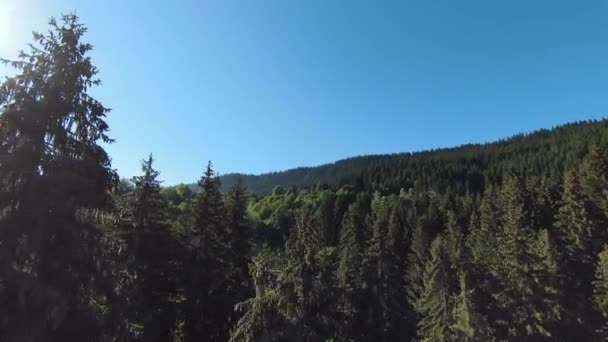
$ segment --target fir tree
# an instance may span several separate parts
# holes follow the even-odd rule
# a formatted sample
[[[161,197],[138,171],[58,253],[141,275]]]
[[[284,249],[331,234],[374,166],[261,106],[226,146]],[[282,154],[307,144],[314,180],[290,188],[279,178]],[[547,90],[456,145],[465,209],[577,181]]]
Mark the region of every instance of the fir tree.
[[[194,260],[190,260],[190,268],[194,270],[189,276],[186,287],[185,320],[184,327],[185,339],[189,341],[205,338],[209,341],[225,341],[228,337],[231,321],[226,318],[231,316],[233,308],[229,295],[233,290],[231,286],[234,267],[231,263],[229,248],[230,239],[227,224],[227,217],[221,189],[221,183],[209,161],[205,172],[198,183],[200,188],[194,200],[194,226],[195,256]]]
[[[601,314],[603,322],[601,327],[598,331],[603,339],[608,338],[608,247],[604,247],[598,256],[595,273],[595,278],[593,282],[593,302],[594,306]]]
[[[449,295],[447,285],[445,262],[442,257],[441,245],[442,243],[440,236],[432,241],[429,250],[428,259],[425,261],[422,276],[422,290],[419,297],[416,302],[415,306],[420,318],[418,322],[418,335],[421,341],[447,341],[447,338],[450,325],[450,315],[448,305],[448,301]]]
[[[1,292],[20,301],[10,299],[3,307],[0,322],[3,340],[82,340],[99,330],[91,300],[99,295],[95,270],[97,249],[96,241],[97,227],[79,222],[76,217],[78,211],[106,208],[109,203],[109,191],[118,178],[110,166],[110,160],[100,143],[111,143],[105,118],[109,110],[90,95],[91,89],[98,84],[97,71],[90,58],[91,45],[82,41],[87,30],[74,15],[65,15],[58,21],[51,18],[49,33],[33,33],[34,41],[29,52],[21,52],[17,61],[2,61],[16,69],[16,76],[6,77],[0,86],[0,229],[0,274]]]
[[[130,233],[130,239],[132,252],[135,257],[133,263],[140,280],[137,286],[141,297],[139,305],[133,309],[136,319],[143,326],[142,339],[146,341],[166,341],[172,338],[176,317],[176,308],[172,301],[176,293],[174,256],[171,254],[178,248],[171,235],[166,220],[167,207],[160,194],[160,181],[157,179],[160,173],[153,168],[153,159],[151,154],[147,159],[142,161],[142,175],[133,178],[134,190],[130,195],[129,207],[130,213],[128,220],[132,226]]]
[[[452,311],[452,323],[449,328],[450,330],[450,335],[457,341],[471,341],[475,335],[475,330],[473,326],[472,318],[470,297],[468,291],[464,274],[460,274],[459,279],[459,283],[460,291],[455,299]]]
[[[562,301],[568,329],[564,329],[564,333],[573,336],[587,336],[592,339],[592,333],[596,330],[600,320],[591,304],[592,285],[595,257],[599,251],[598,246],[604,240],[603,235],[604,219],[601,207],[598,203],[603,195],[595,193],[601,191],[601,182],[597,179],[602,179],[601,154],[597,149],[594,154],[588,156],[580,171],[567,173],[564,178],[564,186],[561,205],[556,215],[555,227],[557,228],[559,246],[562,252],[560,257],[563,282],[562,289]]]
[[[362,334],[359,330],[362,318],[364,292],[362,288],[363,282],[362,258],[365,246],[364,233],[368,229],[365,218],[367,210],[365,200],[362,196],[358,196],[357,200],[350,205],[344,216],[340,232],[339,253],[339,260],[336,275],[341,296],[340,297],[339,309],[345,316],[344,320],[343,331],[340,332],[341,337],[346,340],[354,339]]]
[[[247,283],[248,273],[248,262],[250,257],[251,235],[250,229],[247,220],[247,210],[248,196],[246,190],[241,180],[237,180],[237,182],[231,187],[226,196],[226,207],[229,238],[228,237],[229,250],[232,255],[231,259],[236,271],[237,286],[242,286]]]

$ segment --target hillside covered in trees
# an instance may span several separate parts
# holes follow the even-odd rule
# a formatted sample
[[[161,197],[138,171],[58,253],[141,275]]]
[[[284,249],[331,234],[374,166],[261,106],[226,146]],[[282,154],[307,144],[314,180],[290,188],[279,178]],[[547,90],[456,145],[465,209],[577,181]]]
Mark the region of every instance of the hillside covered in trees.
[[[424,164],[440,163],[454,169],[465,168],[470,175],[494,167],[517,167],[530,158],[535,159],[545,151],[552,157],[562,158],[558,160],[538,160],[544,167],[561,173],[564,168],[568,168],[584,154],[589,143],[604,144],[606,138],[602,132],[608,127],[606,120],[598,121],[579,122],[560,126],[553,129],[545,129],[526,134],[520,134],[493,143],[464,145],[458,147],[419,152],[354,157],[315,167],[302,167],[279,172],[256,175],[233,173],[222,175],[223,188],[227,189],[240,179],[251,192],[263,196],[271,193],[275,186],[279,185],[285,188],[313,186],[319,183],[333,186],[352,182],[355,178],[365,179],[369,182],[375,182],[369,177],[378,177],[377,183],[385,183],[388,177],[393,178],[396,186],[403,186],[407,180],[421,180],[425,177]],[[563,147],[564,144],[578,144],[578,146]],[[551,162],[553,167],[545,167],[547,162]],[[377,175],[377,172],[386,172],[390,174]],[[190,184],[191,189],[196,189],[196,184]],[[530,170],[532,174],[537,170]],[[388,170],[400,170],[399,172]]]
[[[0,341],[328,341],[598,341],[608,338],[608,121],[581,122],[489,144],[402,155],[355,158],[327,166],[277,174],[277,181],[264,180],[254,193],[245,186],[255,181],[233,181],[224,193],[211,163],[202,168],[196,191],[185,185],[163,188],[151,154],[141,162],[141,175],[120,181],[102,144],[112,143],[106,118],[109,109],[92,97],[90,90],[99,84],[89,53],[92,47],[83,41],[86,30],[72,14],[52,22],[49,34],[35,34],[32,49],[10,63],[18,72],[0,84]],[[264,188],[279,184],[266,196]]]

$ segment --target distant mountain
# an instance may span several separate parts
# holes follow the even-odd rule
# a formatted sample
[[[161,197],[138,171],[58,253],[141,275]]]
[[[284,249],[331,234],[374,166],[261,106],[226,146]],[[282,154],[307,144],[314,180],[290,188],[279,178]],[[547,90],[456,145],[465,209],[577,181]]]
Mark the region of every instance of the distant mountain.
[[[314,167],[300,167],[284,171],[267,173],[259,175],[233,173],[221,175],[223,189],[227,189],[237,181],[240,176],[249,190],[259,195],[266,195],[271,193],[274,187],[278,185],[282,186],[286,188],[307,186],[322,183],[331,185],[336,184],[346,177],[365,171],[368,167],[376,162],[397,155],[373,155],[369,156],[361,156],[344,159],[332,163]]]
[[[319,183],[334,185],[338,184],[342,181],[352,181],[353,177],[364,175],[368,176],[379,170],[394,170],[405,169],[416,170],[416,177],[424,177],[424,171],[422,165],[428,165],[430,160],[440,163],[458,162],[463,159],[470,159],[481,160],[489,158],[496,160],[505,159],[505,165],[514,164],[516,160],[523,159],[537,158],[536,154],[565,145],[569,151],[575,149],[581,154],[585,153],[589,143],[596,143],[605,146],[608,141],[608,120],[602,120],[582,121],[555,127],[551,129],[544,129],[525,134],[518,134],[511,137],[484,144],[469,144],[456,147],[431,150],[412,153],[403,153],[380,155],[359,156],[345,159],[315,167],[301,167],[284,171],[255,175],[233,173],[221,175],[223,189],[227,189],[236,182],[237,178],[241,177],[248,189],[259,195],[269,195],[277,184],[286,188],[309,186]],[[568,161],[563,161],[558,168],[568,167]],[[383,182],[387,181],[385,175],[377,178]],[[484,163],[479,163],[475,167],[484,168]]]

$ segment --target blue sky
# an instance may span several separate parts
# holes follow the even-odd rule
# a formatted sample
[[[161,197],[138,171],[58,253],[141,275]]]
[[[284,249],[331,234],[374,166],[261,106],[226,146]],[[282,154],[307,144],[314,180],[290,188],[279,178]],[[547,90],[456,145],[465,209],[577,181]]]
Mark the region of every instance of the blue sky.
[[[233,172],[258,173],[320,164],[355,155],[409,151],[487,141],[575,120],[604,117],[608,110],[608,2],[604,1],[337,1],[301,0],[251,1],[0,0],[0,55],[11,57],[28,42],[31,29],[44,29],[47,17],[74,10],[89,27],[88,39],[95,47],[93,57],[104,83],[94,94],[112,110],[109,121],[116,143],[108,148],[116,168],[126,177],[139,173],[139,161],[152,151],[166,185],[197,180],[207,160],[211,159],[221,173]]]

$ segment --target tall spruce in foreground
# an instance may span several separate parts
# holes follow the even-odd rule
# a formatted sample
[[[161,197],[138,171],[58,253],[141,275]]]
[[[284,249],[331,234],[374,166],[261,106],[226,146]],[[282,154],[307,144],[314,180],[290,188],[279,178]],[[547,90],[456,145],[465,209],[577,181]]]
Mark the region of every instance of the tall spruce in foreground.
[[[5,79],[0,86],[0,212],[0,281],[0,297],[4,299],[0,316],[0,339],[26,341],[59,340],[85,340],[92,335],[101,334],[90,300],[96,290],[95,255],[97,251],[95,239],[95,227],[80,223],[74,216],[79,209],[104,208],[108,203],[108,192],[117,178],[110,166],[110,160],[99,142],[110,143],[105,117],[109,110],[89,94],[92,87],[100,84],[96,69],[89,56],[92,46],[82,40],[86,30],[75,15],[65,15],[58,21],[51,19],[48,34],[33,33],[34,41],[29,52],[21,52],[17,61],[2,61],[16,69],[16,75]]]

